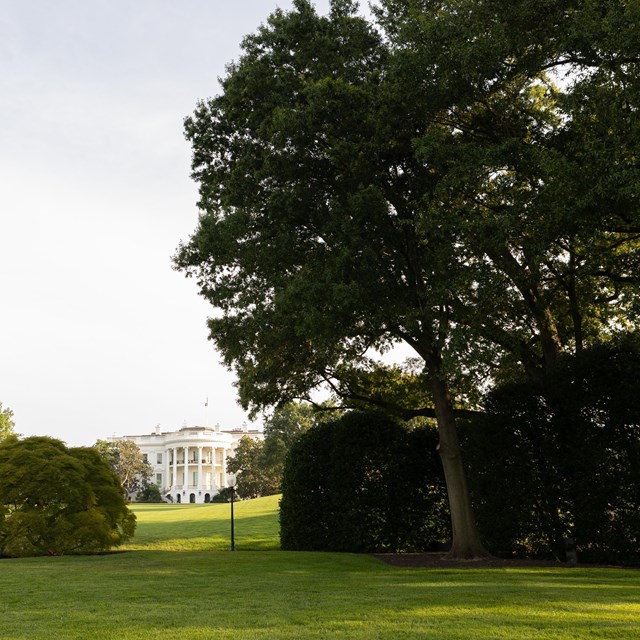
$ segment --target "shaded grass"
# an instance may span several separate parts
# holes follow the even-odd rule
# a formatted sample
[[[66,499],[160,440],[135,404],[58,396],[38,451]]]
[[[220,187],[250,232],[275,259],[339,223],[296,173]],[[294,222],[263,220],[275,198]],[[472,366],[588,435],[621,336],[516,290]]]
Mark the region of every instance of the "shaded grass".
[[[184,505],[163,511],[161,505],[145,505],[139,512],[139,550],[102,556],[0,560],[0,640],[120,639],[125,640],[241,640],[347,638],[356,640],[427,639],[439,640],[486,639],[634,639],[640,637],[640,572],[634,570],[529,568],[445,569],[394,568],[370,557],[347,554],[228,550],[228,505]],[[240,504],[237,525],[247,547],[258,549],[277,542],[276,500]],[[183,540],[175,548],[171,548],[170,540]],[[255,524],[257,532],[254,546],[251,531]],[[195,549],[188,546],[193,533]]]

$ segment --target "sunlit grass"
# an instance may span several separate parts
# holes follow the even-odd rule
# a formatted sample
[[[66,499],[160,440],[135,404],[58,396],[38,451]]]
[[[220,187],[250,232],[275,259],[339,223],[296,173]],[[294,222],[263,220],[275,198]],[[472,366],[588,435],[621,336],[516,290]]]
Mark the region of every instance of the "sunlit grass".
[[[640,638],[640,571],[608,569],[421,569],[389,567],[370,557],[348,554],[277,552],[277,497],[236,504],[237,552],[229,552],[229,505],[138,506],[139,535],[131,551],[101,556],[0,560],[0,640],[166,640],[261,640],[342,638],[346,639],[509,640],[624,640]]]
[[[123,549],[136,550],[162,550],[221,551],[230,549],[230,505],[225,503],[183,505],[152,504],[133,505],[132,510],[137,514],[138,522],[135,538]],[[234,506],[235,520],[235,541],[237,550],[279,549],[278,503],[281,496],[270,496],[253,500],[236,502]]]

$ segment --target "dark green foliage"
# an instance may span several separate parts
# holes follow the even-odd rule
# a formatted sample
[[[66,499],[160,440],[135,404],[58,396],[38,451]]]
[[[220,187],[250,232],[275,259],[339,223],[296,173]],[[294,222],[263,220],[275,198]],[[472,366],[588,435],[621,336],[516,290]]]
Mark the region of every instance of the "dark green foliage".
[[[240,499],[250,499],[262,496],[273,495],[279,492],[279,481],[269,473],[269,469],[262,464],[264,442],[244,435],[240,440],[232,456],[227,457],[227,471],[236,475],[236,496]]]
[[[564,538],[573,538],[581,561],[640,564],[640,394],[637,389],[640,370],[640,341],[638,335],[626,337],[614,343],[592,348],[577,356],[561,358],[555,373],[546,383],[523,382],[506,385],[491,393],[487,403],[487,414],[473,421],[465,431],[465,453],[469,464],[479,528],[489,549],[500,555],[512,554],[564,558]]]
[[[98,440],[93,448],[108,462],[120,480],[121,486],[129,498],[134,497],[137,491],[150,482],[153,472],[151,465],[145,459],[138,445],[130,440],[124,439],[112,441]]]
[[[107,550],[124,542],[133,535],[135,528],[135,517],[127,508],[119,481],[109,466],[93,448],[68,449],[61,441],[45,437],[32,437],[21,440],[11,437],[0,443],[0,555],[12,556],[59,555],[67,553],[95,552]]]
[[[230,487],[222,487],[216,495],[211,498],[211,503],[225,503],[230,502],[231,498],[231,494],[232,488]]]
[[[483,555],[466,486],[453,407],[471,407],[488,380],[507,381],[524,370],[534,380],[552,374],[559,355],[595,345],[612,327],[636,323],[640,307],[639,126],[638,3],[612,2],[459,0],[378,0],[375,23],[355,15],[354,3],[332,0],[329,16],[318,16],[309,0],[295,0],[291,11],[277,10],[256,33],[243,40],[242,53],[222,80],[222,94],[200,103],[184,127],[193,148],[192,175],[199,185],[201,215],[193,236],[176,252],[174,266],[197,280],[200,292],[217,310],[209,322],[210,334],[226,364],[236,372],[240,403],[254,412],[293,399],[311,399],[316,388],[329,383],[338,401],[363,403],[408,415],[436,417],[440,436],[440,450],[450,496],[454,556],[468,558]],[[418,394],[389,394],[366,355],[398,343],[408,345],[417,356]]]
[[[318,416],[310,404],[290,402],[275,409],[274,413],[264,422],[264,445],[261,457],[261,464],[272,478],[279,492],[280,488],[284,464],[287,453],[291,445],[299,435],[309,429],[317,421]]]
[[[319,418],[310,404],[289,402],[275,409],[274,413],[264,423],[264,441],[258,441],[246,436],[241,439],[233,455],[227,459],[228,470],[236,475],[236,497],[240,499],[253,498],[280,493],[284,462],[291,443],[302,433],[310,428]]]
[[[328,549],[331,532],[331,524],[335,517],[332,512],[333,504],[339,500],[332,499],[328,485],[331,472],[331,442],[336,423],[329,422],[315,427],[308,431],[293,444],[285,462],[282,485],[282,497],[280,505],[280,527],[281,545],[283,549],[300,550],[321,550]]]
[[[282,545],[284,549],[366,552],[382,551],[421,550],[446,540],[450,536],[444,483],[441,466],[436,453],[437,435],[429,427],[410,430],[403,424],[380,413],[351,412],[334,421],[313,427],[293,443],[285,465],[280,516]]]
[[[136,502],[151,503],[161,503],[163,500],[159,487],[153,482],[145,482],[140,491],[137,492],[136,497]]]

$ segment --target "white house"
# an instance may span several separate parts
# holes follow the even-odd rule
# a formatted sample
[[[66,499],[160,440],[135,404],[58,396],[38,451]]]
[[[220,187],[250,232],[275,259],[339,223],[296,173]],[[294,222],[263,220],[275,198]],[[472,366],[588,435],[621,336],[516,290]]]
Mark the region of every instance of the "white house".
[[[165,499],[174,503],[207,503],[224,487],[228,486],[233,476],[227,473],[226,462],[228,456],[232,456],[240,439],[244,436],[262,440],[263,432],[256,430],[249,430],[246,426],[241,429],[223,430],[217,425],[213,427],[185,427],[176,431],[162,432],[157,426],[154,433],[143,435],[112,436],[108,441],[127,440],[135,442],[154,471],[154,479]]]

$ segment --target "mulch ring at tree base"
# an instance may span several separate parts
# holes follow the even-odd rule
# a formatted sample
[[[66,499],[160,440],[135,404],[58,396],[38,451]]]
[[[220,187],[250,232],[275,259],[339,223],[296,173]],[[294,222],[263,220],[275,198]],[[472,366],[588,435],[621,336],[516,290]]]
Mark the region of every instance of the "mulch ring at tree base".
[[[426,552],[422,553],[376,553],[370,555],[389,565],[405,567],[446,568],[463,568],[518,567],[542,567],[565,568],[569,569],[578,566],[583,568],[588,567],[595,567],[619,568],[612,565],[578,565],[555,561],[519,559],[507,559],[492,557],[486,557],[467,560],[450,559],[444,552]]]

